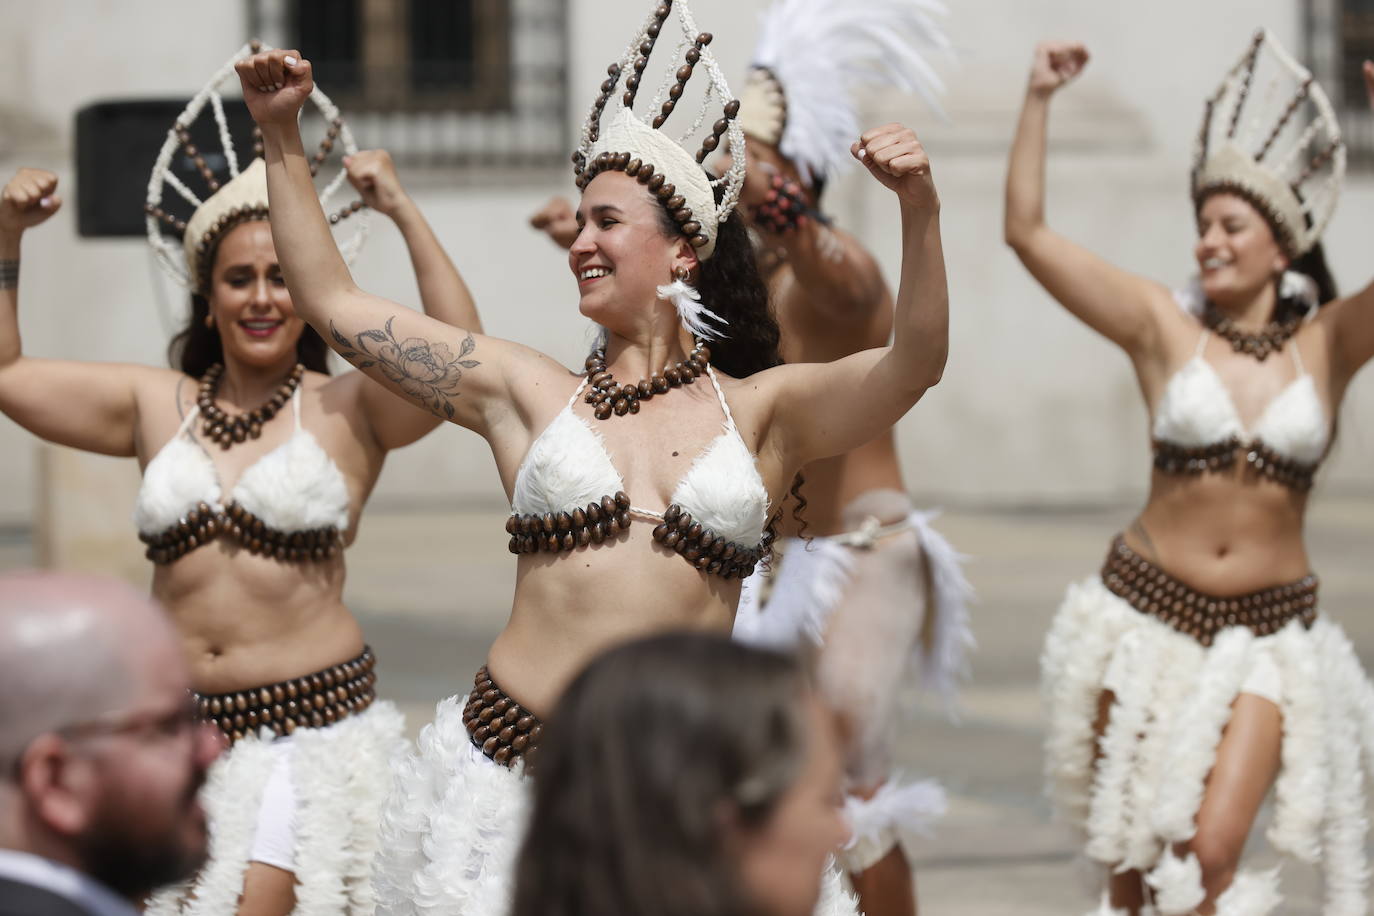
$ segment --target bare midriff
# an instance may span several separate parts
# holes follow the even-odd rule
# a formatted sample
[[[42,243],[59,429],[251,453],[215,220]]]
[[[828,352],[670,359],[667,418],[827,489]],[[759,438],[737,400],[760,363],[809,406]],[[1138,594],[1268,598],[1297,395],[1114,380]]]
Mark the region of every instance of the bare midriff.
[[[341,599],[345,573],[342,556],[322,562],[292,563],[256,556],[221,539],[184,556],[171,565],[154,567],[153,594],[169,609],[175,620],[191,668],[194,689],[202,693],[225,693],[273,683],[314,672],[357,656],[365,645],[359,625]]]
[[[1311,572],[1302,536],[1306,495],[1258,476],[1241,464],[1227,471],[1192,475],[1153,474],[1150,497],[1136,524],[1124,532],[1128,546],[1199,592],[1219,596],[1240,595],[1268,587],[1296,581]]]
[[[520,556],[511,619],[490,650],[488,664],[492,678],[513,700],[546,719],[565,687],[595,655],[615,645],[655,633],[686,629],[730,633],[741,585],[739,581],[706,575],[652,539],[653,523],[637,519],[624,534],[608,542],[563,553],[539,553]]]

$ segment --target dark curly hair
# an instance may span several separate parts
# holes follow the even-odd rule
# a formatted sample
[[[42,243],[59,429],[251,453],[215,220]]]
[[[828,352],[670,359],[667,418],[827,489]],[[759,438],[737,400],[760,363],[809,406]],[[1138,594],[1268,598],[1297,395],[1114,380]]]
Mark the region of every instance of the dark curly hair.
[[[213,364],[223,362],[223,346],[218,328],[207,325],[206,320],[210,312],[208,298],[198,293],[191,293],[188,323],[171,338],[168,347],[168,359],[171,366],[195,378],[201,377]],[[297,343],[297,359],[310,371],[329,374],[328,347],[318,333],[307,324]],[[207,274],[212,274],[215,261],[224,232],[214,241],[206,256],[211,266]]]
[[[759,371],[781,365],[783,361],[779,350],[780,330],[770,303],[767,287],[758,269],[754,249],[742,219],[735,215],[719,224],[715,247],[711,257],[701,261],[695,286],[709,309],[719,315],[728,323],[727,336],[710,342],[712,364],[735,378],[743,378]],[[681,230],[666,207],[650,195],[659,207],[661,231],[669,238],[680,236]],[[723,189],[717,187],[716,196],[720,198]]]
[[[722,833],[722,814],[749,828],[765,824],[802,769],[807,731],[804,674],[797,659],[730,641],[727,635],[679,633],[650,637],[612,649],[593,661],[569,686],[549,720],[534,766],[531,819],[517,864],[513,916],[757,916],[762,910],[743,885],[738,863]]]

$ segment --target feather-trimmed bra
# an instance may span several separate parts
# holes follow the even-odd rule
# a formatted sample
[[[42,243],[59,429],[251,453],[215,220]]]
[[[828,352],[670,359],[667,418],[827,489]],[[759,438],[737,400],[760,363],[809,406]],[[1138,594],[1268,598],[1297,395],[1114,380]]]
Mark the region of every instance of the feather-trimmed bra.
[[[215,463],[190,430],[199,408],[189,411],[173,438],[154,456],[145,469],[133,517],[149,560],[166,565],[221,536],[230,537],[252,553],[287,561],[322,561],[337,555],[348,525],[350,503],[346,481],[337,466],[300,421],[300,388],[292,397],[295,428],[289,440],[257,460],[242,473],[225,504]]]
[[[511,514],[506,525],[513,554],[569,551],[614,539],[636,518],[655,521],[654,539],[680,555],[702,571],[729,579],[747,577],[763,554],[769,496],[750,452],[740,435],[712,368],[706,371],[724,413],[724,429],[695,460],[673,492],[671,503],[662,513],[633,507],[600,435],[571,409],[588,382],[584,379],[567,404],[534,441],[516,475]]]
[[[1246,460],[1258,474],[1302,492],[1309,489],[1330,442],[1329,424],[1311,375],[1305,371],[1295,342],[1289,344],[1299,375],[1265,407],[1253,429],[1247,431],[1223,382],[1202,354],[1210,332],[1204,330],[1193,357],[1170,378],[1158,407],[1152,430],[1155,468],[1165,473],[1199,474],[1233,467],[1238,451],[1245,450]]]

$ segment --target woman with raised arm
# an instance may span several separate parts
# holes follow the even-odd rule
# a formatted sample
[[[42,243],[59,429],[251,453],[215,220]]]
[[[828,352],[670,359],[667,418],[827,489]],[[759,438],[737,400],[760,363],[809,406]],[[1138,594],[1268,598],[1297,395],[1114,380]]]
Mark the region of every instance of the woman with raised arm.
[[[852,148],[874,177],[896,193],[901,209],[905,252],[894,343],[826,365],[777,366],[777,333],[744,228],[731,215],[742,178],[744,148],[735,103],[685,3],[659,4],[603,85],[577,156],[580,234],[568,253],[582,312],[604,328],[582,379],[543,354],[512,343],[453,329],[357,289],[333,244],[313,194],[295,115],[311,88],[311,66],[294,52],[262,54],[239,67],[246,97],[264,135],[275,230],[283,240],[283,269],[299,312],[348,358],[401,394],[487,438],[513,509],[504,535],[519,559],[511,617],[475,680],[479,689],[444,701],[402,777],[385,822],[385,854],[377,879],[382,910],[500,910],[509,904],[509,883],[526,791],[517,765],[542,734],[538,724],[574,674],[605,647],[648,633],[683,627],[729,632],[743,579],[763,556],[769,513],[802,463],[852,448],[887,428],[941,377],[947,345],[947,302],[936,195],[925,153],[913,133],[895,124],[869,131]],[[705,69],[721,112],[695,156],[659,131],[696,69]],[[656,99],[653,126],[638,119],[632,108],[650,54],[675,11],[682,47]],[[725,177],[713,180],[699,163],[727,137],[736,154]]]
[[[1033,275],[1072,313],[1128,352],[1152,422],[1154,469],[1145,510],[1110,547],[1101,575],[1072,586],[1048,636],[1042,661],[1049,722],[1047,771],[1059,807],[1086,832],[1087,856],[1111,870],[1101,912],[1259,916],[1278,904],[1277,872],[1239,871],[1244,843],[1270,786],[1277,788],[1269,840],[1277,850],[1325,870],[1327,916],[1366,912],[1365,811],[1361,751],[1374,749],[1374,695],[1348,640],[1321,612],[1301,532],[1309,489],[1334,435],[1334,417],[1352,377],[1374,354],[1374,285],[1338,298],[1319,241],[1337,197],[1345,155],[1326,95],[1267,32],[1261,31],[1207,105],[1192,178],[1199,282],[1176,300],[1164,286],[1117,269],[1055,233],[1044,220],[1044,163],[1049,99],[1088,62],[1083,45],[1050,42],[1038,46],[1010,162],[1005,215],[1006,239]],[[1364,70],[1374,105],[1374,65]]]
[[[179,147],[211,193],[183,218],[170,213],[172,202],[150,202],[151,219],[178,227],[188,242],[156,239],[159,252],[191,290],[190,318],[171,346],[173,369],[37,359],[22,354],[16,313],[20,235],[57,212],[56,177],[46,171],[21,169],[0,196],[0,410],[42,439],[75,448],[137,458],[144,473],[134,519],[154,566],[152,591],[174,616],[192,666],[201,713],[221,728],[233,747],[215,766],[204,798],[212,829],[211,860],[189,887],[166,890],[151,901],[151,913],[370,914],[374,907],[368,877],[392,761],[404,750],[402,717],[390,703],[374,703],[374,659],[342,597],[345,572],[342,550],[355,536],[360,514],[389,450],[413,442],[439,424],[432,414],[400,408],[391,394],[356,371],[330,377],[325,344],[295,313],[274,250],[262,159],[239,170],[232,146],[224,151],[231,175],[215,175],[191,138],[199,105],[193,102],[174,127],[153,187],[175,182],[193,197],[194,175],[170,170]],[[435,319],[471,328],[477,316],[458,275],[403,189],[384,151],[353,154],[347,173],[366,203],[391,217],[402,231],[414,259],[423,302]],[[231,72],[227,65],[197,101],[203,104]],[[327,144],[352,142],[336,121]]]

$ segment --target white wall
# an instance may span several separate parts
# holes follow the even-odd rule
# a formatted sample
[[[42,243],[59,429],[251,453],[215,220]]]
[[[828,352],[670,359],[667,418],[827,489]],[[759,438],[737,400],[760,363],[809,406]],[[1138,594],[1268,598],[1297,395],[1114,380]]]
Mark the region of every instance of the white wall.
[[[1149,7],[1117,0],[963,0],[953,5],[948,28],[963,58],[948,74],[950,124],[941,124],[908,99],[875,98],[866,102],[871,120],[908,119],[928,142],[942,196],[953,310],[951,359],[944,381],[901,424],[912,489],[931,501],[970,504],[1074,503],[1131,497],[1143,490],[1148,458],[1143,412],[1125,358],[1066,315],[1035,285],[1001,242],[1001,198],[1006,155],[1033,42],[1041,36],[1075,37],[1087,41],[1095,57],[1086,75],[1055,103],[1048,212],[1058,228],[1123,266],[1177,284],[1191,272],[1192,231],[1185,176],[1203,97],[1242,50],[1254,26],[1264,22],[1298,45],[1295,0],[1161,1]],[[71,197],[72,122],[76,109],[94,99],[193,92],[243,38],[243,8],[236,4],[132,0],[0,0],[0,168],[6,176],[20,163],[57,168]],[[525,218],[547,195],[570,191],[570,174],[405,177],[475,290],[489,332],[531,344],[572,364],[581,363],[586,338],[560,252],[526,228]],[[26,351],[35,355],[162,363],[167,334],[157,304],[167,293],[138,240],[79,241],[70,209],[25,240],[22,317]],[[485,443],[452,427],[392,456],[373,503],[492,503],[502,498]],[[619,55],[646,0],[570,0],[573,86],[568,121],[578,125],[608,63]],[[897,269],[896,212],[888,194],[862,174],[850,174],[830,191],[829,209],[877,250],[891,278]],[[1342,417],[1341,440],[1325,486],[1374,490],[1374,382],[1368,374],[1350,392]],[[1326,240],[1334,269],[1348,288],[1368,281],[1369,214],[1374,211],[1374,180],[1353,178]],[[31,515],[38,479],[33,438],[0,417],[0,524],[23,524]],[[698,23],[718,36],[713,46],[730,74],[743,73],[761,0],[694,0]],[[379,221],[355,271],[364,287],[411,304],[417,301],[407,258],[396,232]],[[98,495],[124,519],[132,498],[114,485]]]

